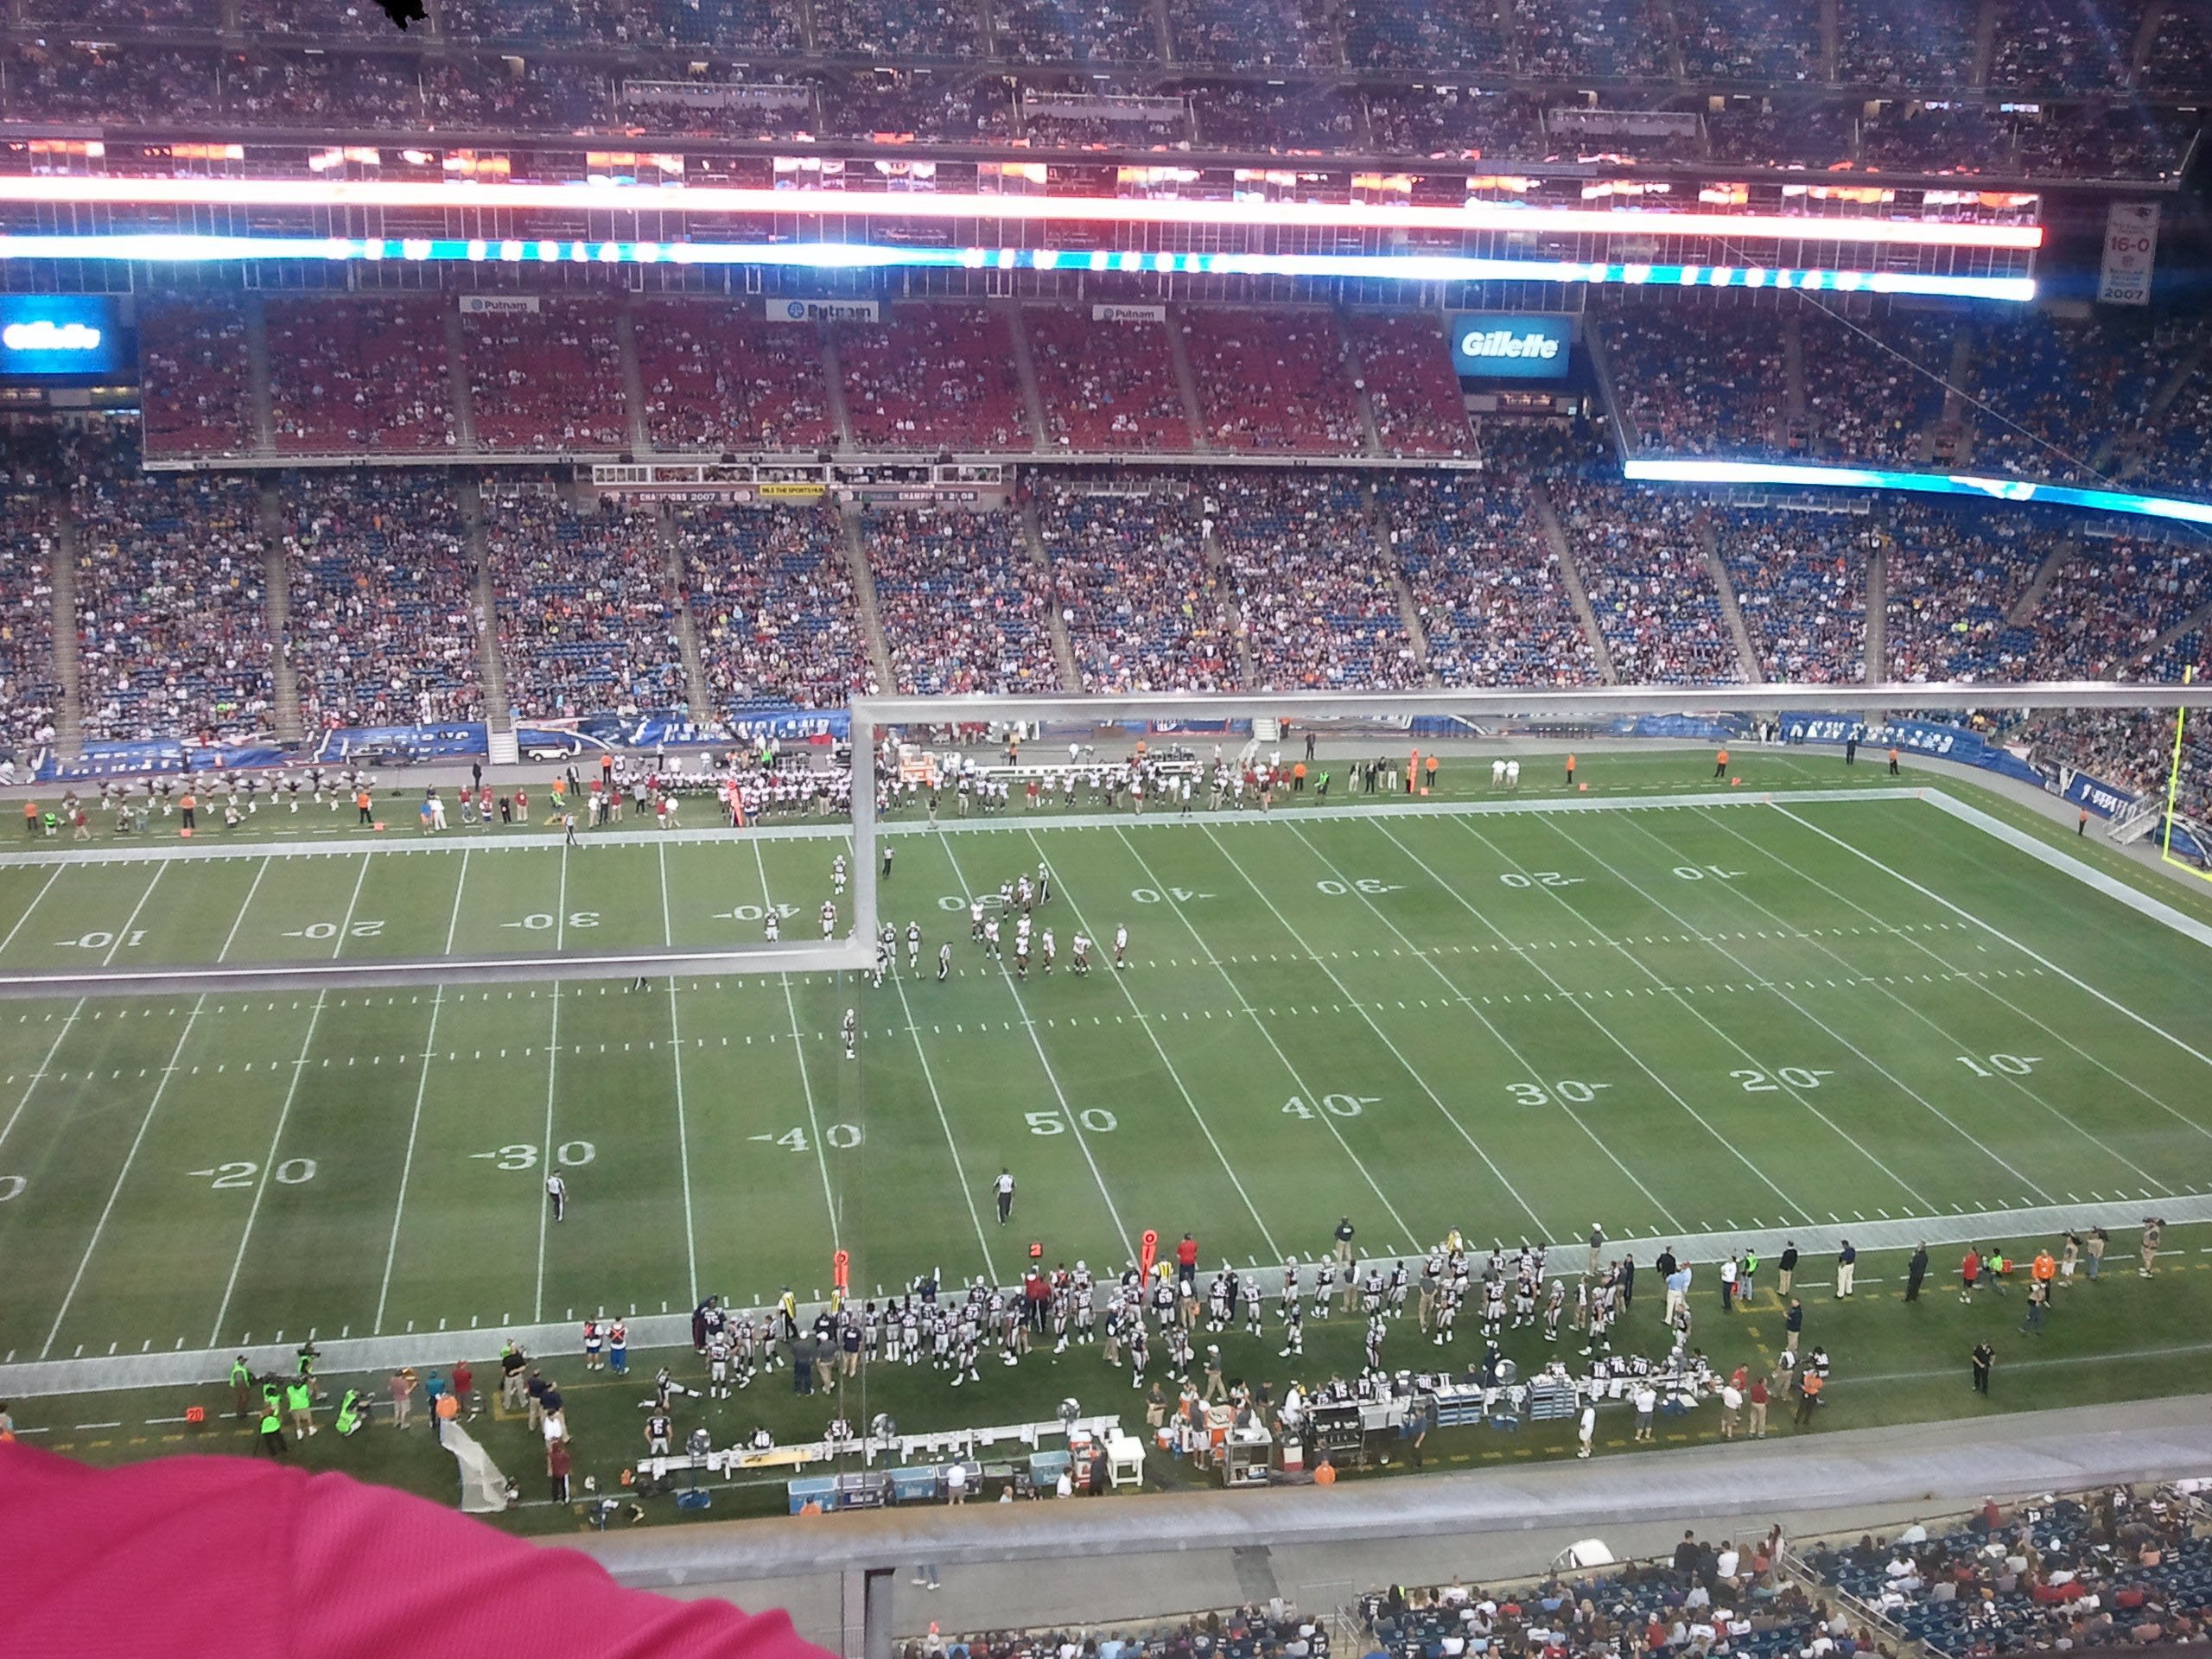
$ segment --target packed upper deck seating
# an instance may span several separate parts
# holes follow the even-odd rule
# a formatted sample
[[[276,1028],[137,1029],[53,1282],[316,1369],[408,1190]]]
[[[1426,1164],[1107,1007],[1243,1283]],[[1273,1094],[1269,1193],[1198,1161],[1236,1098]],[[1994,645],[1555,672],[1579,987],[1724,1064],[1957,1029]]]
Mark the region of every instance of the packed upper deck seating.
[[[2072,321],[2034,314],[2000,317],[1979,324],[1974,363],[1974,437],[1970,460],[1973,470],[2086,483],[2097,482],[2096,460],[2105,440],[2140,422],[2171,365],[2152,349],[2151,331],[2126,321],[2098,319]]]
[[[1422,674],[1400,604],[1395,576],[1387,555],[1376,545],[1361,478],[1344,473],[1274,474],[1230,468],[1205,476],[1205,510],[1233,582],[1239,613],[1261,685],[1284,690],[1410,686],[1421,683]]]
[[[1782,446],[1787,387],[1781,323],[1777,315],[1737,308],[1713,311],[1670,306],[1649,306],[1604,315],[1599,325],[1618,396],[1636,442],[1646,451],[1718,455],[1752,455]]]
[[[1880,319],[1848,319],[1808,306],[1800,312],[1802,355],[1811,448],[1819,457],[1911,466],[1922,460],[1923,442],[1943,413],[1955,323],[1949,318],[1904,313]]]
[[[613,302],[547,297],[533,310],[464,310],[461,319],[476,438],[481,448],[493,451],[619,452],[629,447],[630,435]]]
[[[1478,0],[1468,7],[1446,11],[1417,0],[1347,0],[1342,16],[1347,57],[1355,70],[1468,70],[1479,73],[1510,60],[1505,34],[1497,17],[1496,0]]]
[[[982,46],[980,17],[975,0],[821,0],[812,8],[817,49],[826,54],[864,56],[877,63],[892,63],[919,58],[970,58],[978,54]]]
[[[1356,402],[1332,314],[1319,309],[1219,308],[1194,307],[1182,312],[1183,329],[1209,441],[1217,448],[1264,453],[1353,453],[1364,446]]]
[[[1795,6],[1775,7],[1769,0],[1681,0],[1674,10],[1681,29],[1684,63],[1693,79],[1789,86],[1824,80],[1819,11]]]
[[[861,530],[898,690],[908,695],[1062,690],[1050,629],[1051,579],[1045,567],[1020,543],[1020,529],[1011,512],[948,511],[874,512],[862,516]]]
[[[1675,73],[1669,45],[1672,36],[1663,8],[1651,0],[1511,0],[1511,17],[1518,68],[1522,75],[1541,79],[1673,79]]]
[[[1007,318],[1002,312],[972,305],[931,305],[897,307],[878,322],[840,322],[835,327],[846,404],[855,442],[864,448],[974,451],[1027,450],[1033,447]]]
[[[241,302],[219,300],[164,302],[149,307],[141,323],[145,442],[149,454],[168,457],[231,455],[245,453],[253,448],[253,426],[245,311]]]
[[[498,492],[497,483],[486,486],[486,549],[508,696],[518,719],[573,717],[594,713],[661,710],[687,702],[686,682],[659,522],[652,510],[571,505],[544,486],[529,493]]]
[[[1434,315],[1352,311],[1343,319],[1362,385],[1367,392],[1382,449],[1391,454],[1430,457],[1463,457],[1473,452],[1463,394],[1441,323]]]
[[[812,324],[772,322],[727,304],[672,302],[641,307],[636,314],[634,329],[647,438],[658,450],[690,453],[818,451],[833,444],[836,435],[830,414],[819,335]]]
[[[1310,0],[1180,0],[1166,9],[1170,30],[1178,62],[1242,69],[1330,67],[1342,61],[1334,30],[1325,7]]]
[[[1428,669],[1446,686],[1595,683],[1598,671],[1551,546],[1510,467],[1504,476],[1452,473],[1400,474],[1376,483],[1377,518],[1388,529],[1389,547],[1412,594],[1427,639]]]
[[[466,532],[448,480],[437,471],[292,474],[283,481],[289,634],[283,645],[298,686],[304,722],[309,727],[427,724],[481,718],[481,626]]]
[[[1116,450],[1186,452],[1193,447],[1191,424],[1176,378],[1166,323],[1135,315],[1124,320],[1095,320],[1081,308],[1032,307],[1023,313],[1048,434],[1054,447],[1079,453]]]
[[[1838,0],[1838,77],[1844,84],[1929,89],[1964,86],[1972,72],[1979,0]]]
[[[1162,472],[1133,480],[1134,489],[1106,478],[1047,481],[1038,502],[1040,531],[1051,561],[1054,602],[1060,611],[1086,690],[1094,693],[1235,690],[1242,685],[1237,655],[1227,626],[1222,577],[1209,566],[1203,545],[1202,496],[1179,474]]]
[[[434,297],[365,300],[270,299],[265,307],[273,432],[276,448],[283,454],[416,454],[452,449],[458,442],[442,302]]]
[[[2023,0],[1997,10],[1987,80],[1991,86],[2036,91],[2075,92],[2113,89],[2123,85],[2148,0]]]
[[[995,0],[992,16],[1001,56],[1027,62],[1149,63],[1160,60],[1160,44],[1152,8],[1142,0]]]
[[[836,512],[827,508],[786,510],[686,504],[671,510],[670,532],[681,556],[685,592],[714,712],[723,713],[766,702],[817,708],[841,705],[853,692],[878,690]]]

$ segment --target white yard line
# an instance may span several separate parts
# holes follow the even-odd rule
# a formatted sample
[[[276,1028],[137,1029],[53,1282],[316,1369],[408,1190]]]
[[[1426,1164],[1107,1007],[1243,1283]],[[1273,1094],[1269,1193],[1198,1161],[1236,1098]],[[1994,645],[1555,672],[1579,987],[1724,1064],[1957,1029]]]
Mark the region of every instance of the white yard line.
[[[680,1175],[683,1192],[687,1268],[691,1304],[696,1306],[699,1300],[699,1281],[683,1069],[683,1046],[678,1015],[676,976],[672,975],[667,979],[673,1060],[674,1099],[677,1122]]]
[[[87,999],[80,998],[63,1021],[60,1029],[42,1058],[38,1066],[29,1076],[24,1090],[4,1125],[0,1127],[0,1145],[3,1145],[26,1107],[39,1082],[44,1077],[61,1043],[82,1011]]]
[[[832,1235],[833,1248],[842,1248],[842,1228],[839,1207],[826,1160],[826,1144],[823,1138],[809,1071],[790,976],[780,976],[791,1025],[794,1057],[798,1071]],[[753,848],[764,905],[771,907],[775,902],[758,842]]]
[[[50,889],[66,866],[57,862],[36,893],[3,938],[0,938],[0,953],[3,953]]]
[[[1565,1112],[1590,1141],[1649,1202],[1674,1231],[1682,1230],[1680,1220],[1567,1102],[1550,1090],[1550,1082],[1438,965],[1433,955],[1423,951],[1362,893],[1358,894],[1372,911],[1437,976],[1455,1000],[1467,1008],[1522,1069],[1531,1084],[1550,1093],[1554,1104]],[[1473,917],[1504,943],[1511,943],[1501,929],[1386,826],[1382,830],[1400,850]],[[1358,893],[1358,888],[1346,881],[1346,892]],[[1323,857],[1322,861],[1334,870],[1332,862]],[[1579,1001],[1577,1009],[1587,1013]]]
[[[402,1171],[373,1325],[374,1332],[382,1335],[413,1160],[416,1153],[431,1066],[435,1056],[435,1034],[442,1013],[443,996],[442,989],[433,995],[431,1016],[424,1043]],[[545,1156],[552,1156],[550,1147]]]
[[[1042,1046],[1036,1023],[1031,1019],[1017,982],[1009,973],[1001,976],[1013,1000],[1047,1080],[1060,1106],[1062,1116],[1090,1170],[1105,1205],[1122,1239],[1129,1261],[1135,1262],[1138,1254],[1136,1245],[1112,1198],[1103,1173],[1093,1154],[1077,1110],[1071,1105]],[[947,842],[942,844],[961,892],[972,894],[982,891],[969,885]]]
[[[541,1164],[548,1177],[556,1172],[556,1143],[554,1140],[554,1116],[556,1096],[561,985],[557,979],[551,985],[552,1011],[550,1037],[545,1120]],[[550,1205],[541,1191],[538,1209],[540,1218],[533,1319],[543,1320],[543,1292]]]
[[[969,1210],[986,1272],[992,1284],[1002,1283],[990,1252],[988,1239],[975,1198],[975,1186],[966,1174],[946,1109],[939,1090],[904,982],[894,976],[907,1028],[912,1036],[925,1079],[943,1131],[957,1183]]]
[[[1272,1260],[1282,1255],[1278,1244],[1185,1084],[1178,1068],[1169,1059],[1159,1039],[1154,1022],[1147,1020],[1128,988],[1126,975],[1114,971],[1109,975],[1138,1018],[1138,1024],[1154,1047],[1165,1072],[1171,1080],[1258,1230]],[[1058,895],[1066,899],[1079,927],[1096,942],[1102,937],[1090,926],[1070,893],[1064,891]],[[1044,861],[1044,849],[1033,833],[1029,837],[1032,847],[1039,855],[1041,865]],[[1416,1236],[1408,1231],[1408,1238]]]
[[[307,1029],[259,1173],[234,1259],[208,1341],[210,1348],[221,1344],[224,1325],[262,1202],[271,1182],[284,1129],[303,1077],[325,998],[318,995]]]
[[[218,964],[226,961],[245,918],[273,860],[264,857],[257,869],[248,891],[236,914],[216,959]]]
[[[41,1358],[48,1357],[72,1304],[155,1116],[177,1070],[177,1063],[205,1003],[204,995],[195,1001],[137,1132],[41,1350]]]
[[[1964,982],[2150,1103],[2155,1104],[2200,1134],[2212,1139],[2212,1129],[2187,1116],[2088,1052],[1983,980],[1969,979]],[[1762,842],[1742,836],[1731,826],[1720,825],[1728,834],[1791,874],[1797,880],[1878,923],[1884,919],[1875,912],[1806,872]],[[2143,1179],[2171,1190],[2171,1185],[2117,1153],[2082,1124],[2031,1089],[2022,1077],[1999,1073],[2004,1080],[2052,1114],[2063,1125],[2122,1163]],[[1930,1028],[1965,1049],[1971,1048],[1934,1021],[1913,1003],[1878,984],[1875,988]],[[1950,970],[1957,965],[1916,936],[1900,931],[1892,936]],[[1847,958],[1816,938],[1808,942],[1834,960],[1848,966]],[[1764,905],[1743,894],[1751,906],[1778,921],[1782,918]]]
[[[1506,1195],[1524,1211],[1536,1229],[1535,1237],[1548,1236],[1546,1224],[1502,1170],[1434,1091],[1418,1068],[1399,1049],[1364,1004],[1310,946],[1262,887],[1255,880],[1207,825],[1205,831],[1220,855],[1230,864],[1306,956],[1336,985],[1347,1007],[1358,1014],[1414,1084],[1484,1165]]]
[[[453,907],[444,945],[443,954],[451,956],[461,912],[471,849],[464,849],[461,858],[461,864],[457,880]]]
[[[566,921],[566,888],[568,872],[568,849],[564,843],[560,851],[560,860],[556,907],[555,917],[556,953],[563,949]]]
[[[110,947],[102,959],[103,967],[111,965],[116,953],[130,937],[138,918],[168,867],[164,863],[157,868],[152,880],[148,885],[121,928],[116,933]]]
[[[1776,804],[1772,807],[1783,817],[1828,841],[1993,937],[2209,1067],[2212,1067],[2212,1057],[2001,931],[1980,916],[1908,877],[1886,862]],[[2192,937],[2199,938],[2196,924],[2101,874],[2025,836],[2013,842],[2044,861]],[[2010,828],[1972,808],[1931,793],[1929,802],[1961,820],[1996,834]]]
[[[1116,830],[1152,888],[1160,893],[1247,1015],[1276,1057],[1302,1096],[1314,1092],[1259,1015],[1249,995],[1236,984],[1211,947],[1189,918],[1171,887],[1163,886],[1124,830]],[[1425,1249],[1419,1231],[1407,1223],[1344,1135],[1332,1115],[1324,1111],[1319,1116],[1343,1152],[1374,1193],[1411,1249]],[[1152,1027],[1140,1013],[1140,1024],[1151,1034]],[[1270,1243],[1271,1256],[1282,1254]]]
[[[331,955],[334,960],[341,954],[345,942],[348,936],[358,903],[371,863],[369,858],[364,857],[335,939]]]
[[[1853,1055],[1866,1067],[1949,1128],[1973,1151],[1989,1159],[2024,1186],[2028,1194],[2049,1202],[2056,1196],[1993,1148],[1987,1137],[1976,1135],[1923,1093],[1729,948],[1716,931],[1705,944],[1794,1010],[1798,1015]],[[1827,1114],[1781,1076],[1778,1069],[1769,1067],[1770,1078],[1796,1103],[1831,1128],[1923,1207],[1930,1202]],[[1617,866],[1611,874],[1685,931],[1692,931],[1688,918]],[[1723,1039],[1756,1065],[1764,1064],[1732,1038]],[[1700,1018],[1718,1033],[1720,1028],[1700,1012]],[[1637,965],[1656,980],[1657,975],[1639,962]],[[1633,954],[1624,947],[1616,947],[1634,961]]]
[[[690,1300],[695,1306],[699,1300],[697,1258],[683,1070],[683,1046],[677,1004],[677,976],[670,974],[668,982],[669,1007],[671,1032],[674,1098],[677,1119],[679,1160],[685,1219],[685,1237]],[[666,867],[664,840],[656,847],[658,883],[664,925],[664,947],[672,947],[672,918]]]

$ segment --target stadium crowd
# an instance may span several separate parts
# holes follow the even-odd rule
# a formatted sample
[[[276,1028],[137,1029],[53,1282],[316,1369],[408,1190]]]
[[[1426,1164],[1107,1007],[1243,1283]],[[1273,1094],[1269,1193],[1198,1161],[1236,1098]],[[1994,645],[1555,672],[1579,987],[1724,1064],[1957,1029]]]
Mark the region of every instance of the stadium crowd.
[[[1086,690],[1094,692],[1240,690],[1243,681],[1224,614],[1220,577],[1205,555],[1200,499],[1183,479],[1170,477],[1137,492],[1118,488],[1109,480],[1051,481],[1043,486],[1037,504],[1040,531],[1053,572],[1054,594]]]
[[[842,702],[854,692],[876,690],[852,580],[841,545],[842,532],[830,510],[773,512],[687,504],[671,509],[667,529],[683,569],[684,601],[695,629],[712,708],[718,712],[765,702],[828,708]]]
[[[652,510],[575,507],[542,486],[535,493],[503,493],[486,501],[486,546],[508,699],[517,717],[556,718],[611,710],[626,713],[682,705],[689,701],[661,530]]]
[[[1003,314],[981,307],[949,306],[904,307],[878,323],[839,322],[834,330],[849,416],[855,442],[875,449],[1003,450],[1031,448],[1007,321]]]
[[[898,510],[865,514],[860,524],[898,690],[906,695],[1052,690],[1061,686],[1050,632],[1051,580],[1045,566],[1018,543],[1022,532],[1008,514]]]
[[[1627,683],[1722,683],[1741,680],[1745,674],[1706,560],[1703,543],[1711,528],[1707,507],[1694,499],[1643,486],[1559,476],[1548,485],[1619,679]]]
[[[1377,543],[1364,498],[1365,481],[1352,474],[1323,473],[1279,474],[1227,468],[1205,479],[1205,531],[1217,542],[1230,575],[1260,685],[1282,690],[1416,686],[1424,678],[1401,606],[1396,573]]]
[[[1507,683],[1586,684],[1599,679],[1589,645],[1568,597],[1554,554],[1526,498],[1507,478],[1493,481],[1483,475],[1409,474],[1377,485],[1377,518],[1389,528],[1390,550],[1411,591],[1427,642],[1428,667],[1446,685],[1475,687]]]
[[[266,565],[252,484],[221,474],[147,474],[137,471],[137,431],[121,425],[101,454],[90,443],[71,500],[78,544],[75,592],[83,730],[90,738],[142,740],[186,738],[208,742],[264,731],[273,691],[264,588]]]
[[[474,593],[475,573],[458,510],[446,480],[435,473],[301,474],[287,480],[282,493],[286,516],[283,551],[289,589],[289,632],[281,645],[295,671],[306,724],[325,728],[436,723],[482,718],[481,619]]]

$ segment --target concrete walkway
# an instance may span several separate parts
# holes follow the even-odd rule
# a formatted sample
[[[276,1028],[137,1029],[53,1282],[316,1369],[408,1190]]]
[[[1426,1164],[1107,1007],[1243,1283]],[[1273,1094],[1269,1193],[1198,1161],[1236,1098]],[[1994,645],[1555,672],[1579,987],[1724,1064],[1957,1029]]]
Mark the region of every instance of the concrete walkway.
[[[1385,1583],[1495,1579],[1538,1571],[1566,1541],[1598,1535],[1623,1557],[1663,1552],[1686,1526],[1704,1534],[1758,1534],[1782,1520],[1795,1532],[1872,1530],[1974,1506],[1986,1494],[2008,1497],[2212,1473],[2212,1401],[2187,1397],[1779,1439],[1485,1471],[1251,1492],[1162,1495],[1115,1502],[937,1507],[796,1520],[747,1521],[591,1535],[553,1542],[590,1553],[626,1584],[683,1596],[726,1595],[748,1607],[785,1605],[812,1639],[848,1652],[849,1584],[868,1565],[899,1566],[893,1624],[899,1634],[920,1634],[934,1620],[947,1631],[1138,1619],[1282,1594],[1309,1611],[1326,1611]],[[934,1595],[910,1588],[906,1574],[922,1560],[939,1566],[946,1587]]]

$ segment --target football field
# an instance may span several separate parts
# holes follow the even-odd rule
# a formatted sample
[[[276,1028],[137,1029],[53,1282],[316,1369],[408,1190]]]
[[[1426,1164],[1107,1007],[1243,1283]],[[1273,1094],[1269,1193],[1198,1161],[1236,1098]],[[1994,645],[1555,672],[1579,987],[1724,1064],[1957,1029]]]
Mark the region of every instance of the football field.
[[[2184,899],[2163,918],[2120,900],[2107,861],[1901,788],[1699,791],[1678,762],[1669,779],[1585,799],[1464,798],[1177,819],[1051,811],[891,831],[898,853],[881,913],[922,927],[921,962],[883,983],[833,975],[565,980],[367,990],[356,986],[0,1002],[0,1363],[527,1324],[824,1292],[839,1249],[861,1294],[927,1271],[1013,1281],[1030,1255],[1118,1268],[1149,1229],[1241,1265],[1319,1255],[1341,1215],[1372,1255],[1421,1249],[1455,1228],[1474,1240],[1683,1237],[1798,1229],[1807,1247],[1875,1223],[1970,1238],[1985,1215],[2212,1193],[2212,1041],[2201,921]],[[758,940],[768,906],[811,938],[843,830],[595,834],[573,851],[544,836],[313,838],[270,834],[184,857],[152,847],[29,846],[0,860],[0,972],[709,945]],[[969,939],[967,905],[1045,863],[1058,962],[1021,982]],[[1071,934],[1108,942],[1128,928],[1128,966],[1071,972]],[[988,1186],[1003,1167],[1019,1184],[1013,1223],[999,1225]],[[543,1181],[556,1168],[569,1185],[566,1218],[550,1218]],[[839,1027],[857,1008],[860,1057],[848,1061]]]

